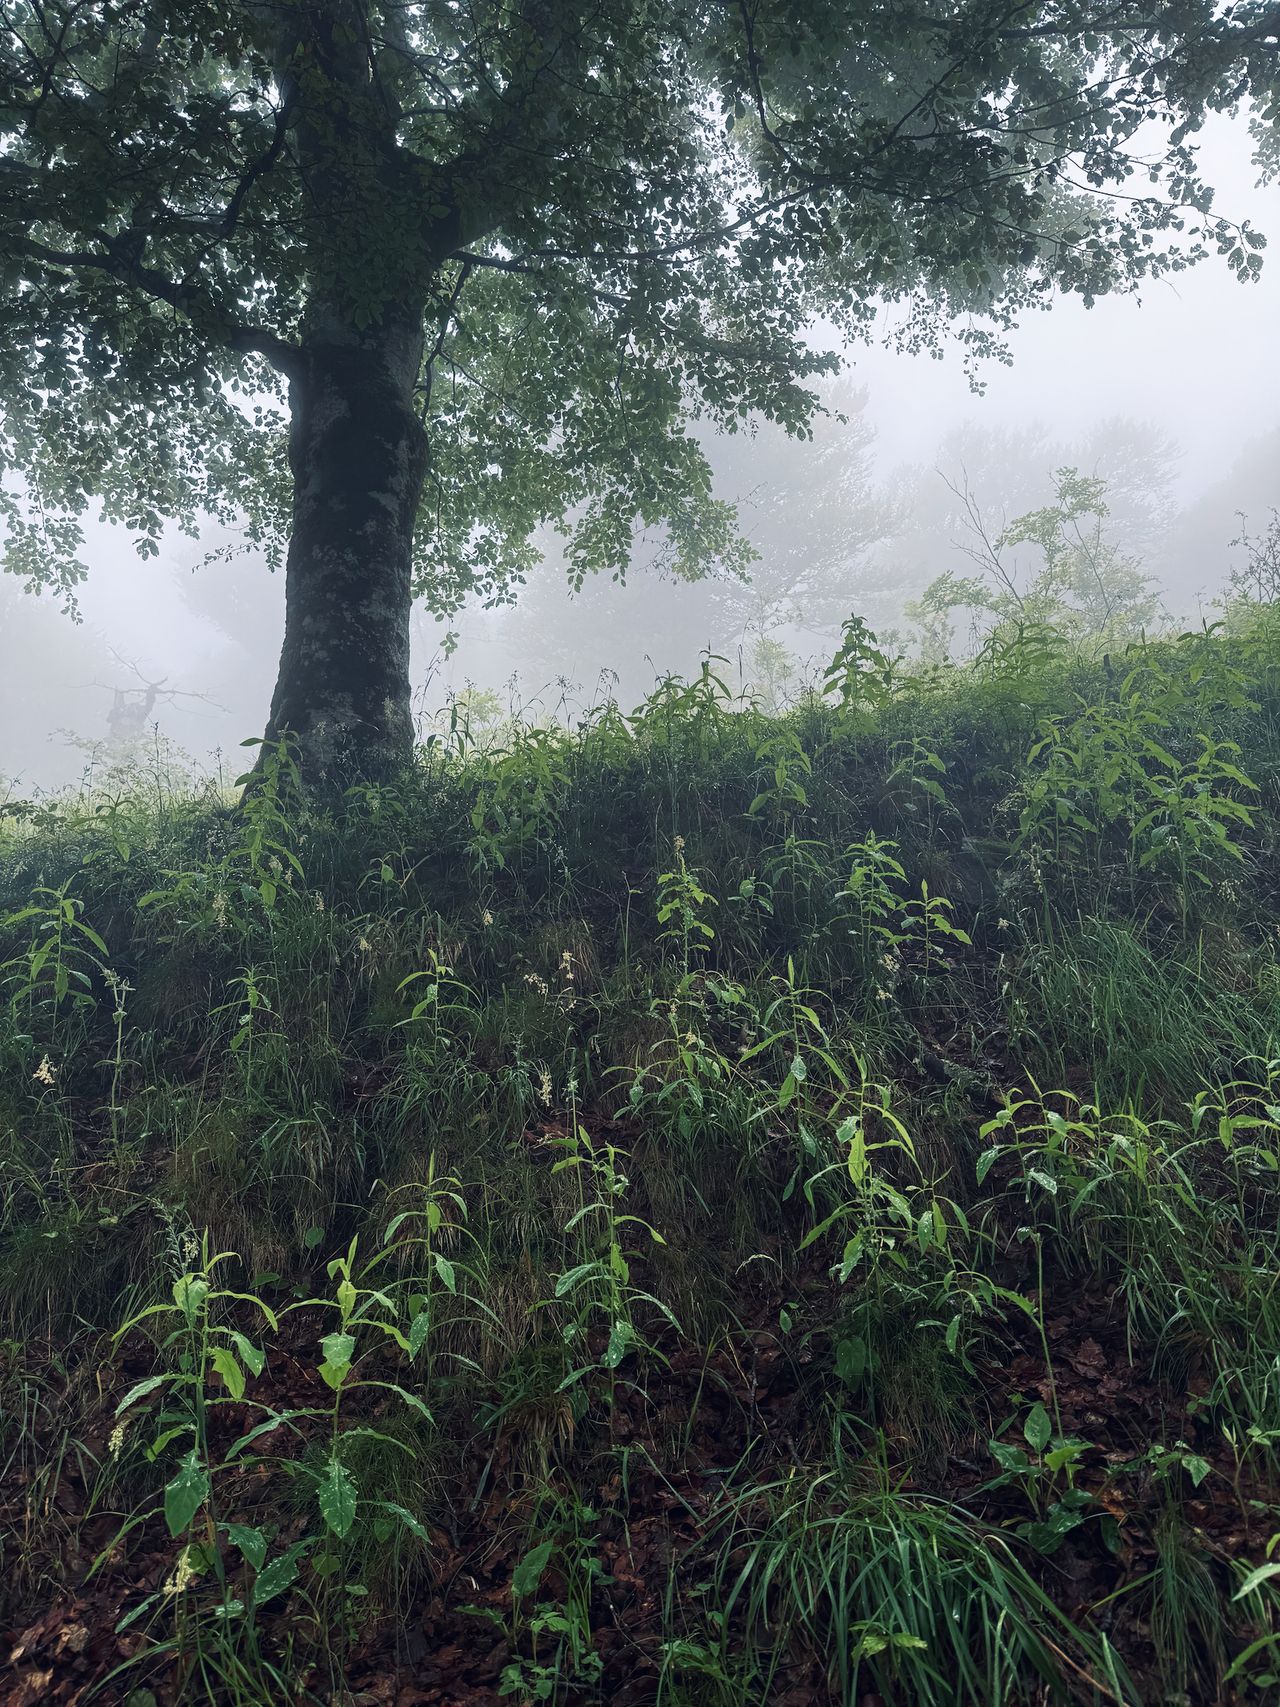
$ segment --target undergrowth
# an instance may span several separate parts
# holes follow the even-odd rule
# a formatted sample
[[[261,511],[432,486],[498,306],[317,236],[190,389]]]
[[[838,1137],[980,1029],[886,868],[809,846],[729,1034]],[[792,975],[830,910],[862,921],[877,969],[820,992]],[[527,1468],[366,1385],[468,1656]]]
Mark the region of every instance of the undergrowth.
[[[804,1703],[1266,1702],[1280,1685],[1280,952],[1277,616],[1259,606],[1222,627],[1090,660],[1042,628],[1005,626],[971,666],[906,672],[854,621],[820,691],[779,717],[730,698],[710,659],[696,681],[665,680],[632,715],[607,705],[573,728],[440,724],[401,783],[305,801],[285,741],[241,802],[195,785],[7,803],[0,818],[0,1551],[13,1675],[26,1700]]]

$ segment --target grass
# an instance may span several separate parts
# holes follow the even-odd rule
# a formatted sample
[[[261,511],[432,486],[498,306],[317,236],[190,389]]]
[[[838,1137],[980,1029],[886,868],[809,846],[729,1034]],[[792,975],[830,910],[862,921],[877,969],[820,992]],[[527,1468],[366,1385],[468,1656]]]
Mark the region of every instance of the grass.
[[[55,1699],[244,1702],[381,1699],[395,1677],[454,1701],[757,1703],[1263,1703],[1273,1687],[1278,1603],[1270,1558],[1280,1526],[1280,1016],[1276,612],[1237,610],[1231,630],[1155,641],[1101,664],[1014,628],[965,669],[895,671],[855,624],[822,693],[775,717],[729,697],[714,675],[663,683],[632,716],[608,706],[578,728],[442,729],[400,785],[305,802],[286,746],[267,756],[265,786],[240,806],[194,783],[6,804],[0,823],[0,1563],[18,1685]]]

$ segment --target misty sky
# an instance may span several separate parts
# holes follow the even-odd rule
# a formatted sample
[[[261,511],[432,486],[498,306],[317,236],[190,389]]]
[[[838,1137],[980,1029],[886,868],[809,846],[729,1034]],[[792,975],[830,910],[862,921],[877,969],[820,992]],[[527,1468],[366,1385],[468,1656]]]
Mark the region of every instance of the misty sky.
[[[1062,437],[1074,437],[1099,418],[1117,414],[1152,420],[1174,436],[1184,451],[1183,477],[1188,498],[1225,474],[1247,440],[1280,422],[1280,186],[1257,187],[1246,125],[1219,117],[1204,126],[1201,158],[1215,193],[1215,212],[1232,219],[1251,221],[1272,243],[1259,285],[1242,287],[1217,259],[1145,287],[1139,297],[1110,297],[1087,310],[1078,299],[1058,300],[1050,312],[1029,318],[1013,339],[1014,365],[985,368],[986,395],[973,397],[956,352],[941,363],[927,357],[904,358],[877,347],[855,352],[855,372],[870,389],[881,455],[886,463],[927,460],[940,431],[970,418],[1012,424],[1040,420]]]
[[[885,475],[907,463],[932,470],[945,435],[970,422],[1019,430],[1038,424],[1057,440],[1075,439],[1106,418],[1124,416],[1159,426],[1180,448],[1175,495],[1179,507],[1189,505],[1227,475],[1262,435],[1280,426],[1280,187],[1258,188],[1245,125],[1218,118],[1204,131],[1203,158],[1220,214],[1254,223],[1275,245],[1259,284],[1242,286],[1217,259],[1144,289],[1142,296],[1106,299],[1090,310],[1071,300],[1032,318],[1012,337],[1013,366],[986,366],[984,396],[972,392],[957,350],[940,361],[871,347],[851,351],[855,381],[868,390],[867,418],[875,431],[874,466]],[[283,577],[249,578],[251,601],[244,603],[244,566],[235,578],[239,605],[220,611],[217,582],[194,600],[183,583],[194,547],[179,540],[158,562],[140,562],[120,536],[95,528],[87,551],[93,574],[82,595],[83,628],[76,630],[49,605],[39,613],[15,611],[9,588],[0,599],[0,793],[7,775],[25,788],[58,785],[79,775],[85,758],[66,736],[101,739],[111,688],[129,686],[132,669],[209,696],[217,706],[190,699],[157,709],[160,726],[197,759],[261,730],[272,685],[261,648],[276,649],[283,615]],[[482,613],[462,623],[463,644],[432,687],[472,680],[497,686],[513,667],[511,617]],[[595,677],[609,646],[625,646],[626,622],[620,613],[616,633],[591,642],[601,656],[583,656],[583,680]],[[257,649],[249,671],[237,638],[251,628]]]

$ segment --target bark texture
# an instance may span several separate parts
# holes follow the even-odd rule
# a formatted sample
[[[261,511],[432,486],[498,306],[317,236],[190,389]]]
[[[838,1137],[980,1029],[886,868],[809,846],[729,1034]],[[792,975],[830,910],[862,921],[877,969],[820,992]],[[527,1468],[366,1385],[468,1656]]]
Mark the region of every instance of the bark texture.
[[[285,635],[267,731],[268,742],[287,734],[296,742],[306,783],[332,789],[354,779],[387,777],[405,766],[412,752],[409,668],[412,538],[427,461],[427,440],[412,403],[423,350],[420,312],[357,334],[337,315],[315,317],[290,384],[291,422],[289,454],[293,480],[292,530],[287,562]]]

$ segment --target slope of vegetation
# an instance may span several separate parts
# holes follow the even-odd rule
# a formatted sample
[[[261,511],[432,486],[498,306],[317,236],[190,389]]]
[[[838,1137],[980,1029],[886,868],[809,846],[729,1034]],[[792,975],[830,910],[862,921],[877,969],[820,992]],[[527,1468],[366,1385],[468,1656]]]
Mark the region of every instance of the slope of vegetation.
[[[1280,1074],[1280,661],[1277,613],[1255,606],[1222,628],[1091,660],[1041,628],[1005,625],[969,666],[905,675],[854,621],[821,693],[779,717],[730,701],[714,675],[665,683],[630,717],[609,706],[574,729],[516,727],[481,742],[457,714],[401,786],[357,789],[328,811],[299,803],[286,743],[244,805],[142,776],[120,795],[6,808],[0,823],[0,1541],[10,1701],[821,1703],[1266,1702],[1280,1673]]]

